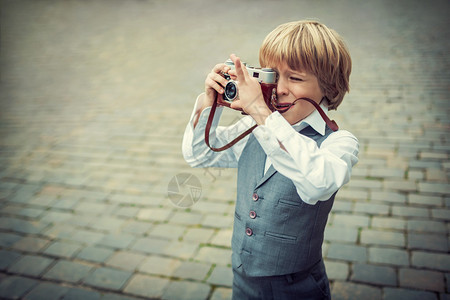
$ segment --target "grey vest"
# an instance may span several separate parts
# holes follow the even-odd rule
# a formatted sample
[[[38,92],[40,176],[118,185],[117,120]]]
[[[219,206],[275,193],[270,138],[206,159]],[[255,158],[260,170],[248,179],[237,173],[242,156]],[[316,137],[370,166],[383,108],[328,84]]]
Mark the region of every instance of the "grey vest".
[[[237,197],[232,240],[232,264],[234,269],[245,272],[246,276],[269,276],[289,274],[307,269],[322,258],[321,248],[328,215],[333,205],[335,194],[328,201],[320,201],[315,205],[310,205],[302,201],[292,181],[275,170],[272,165],[264,175],[264,170],[266,155],[256,138],[251,134],[239,160],[238,166],[237,189]],[[332,132],[327,126],[325,136],[321,135],[309,126],[299,133],[316,140],[318,147]]]

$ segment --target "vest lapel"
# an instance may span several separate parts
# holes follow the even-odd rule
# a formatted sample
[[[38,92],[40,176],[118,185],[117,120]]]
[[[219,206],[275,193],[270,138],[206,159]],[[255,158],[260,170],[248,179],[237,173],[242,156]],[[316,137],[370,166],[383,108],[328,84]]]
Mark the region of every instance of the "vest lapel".
[[[255,189],[259,187],[265,182],[273,175],[277,172],[275,168],[274,168],[272,164],[267,171],[261,179],[262,180],[259,180],[255,188]],[[265,161],[264,162],[265,164]],[[264,166],[263,167],[264,169]]]

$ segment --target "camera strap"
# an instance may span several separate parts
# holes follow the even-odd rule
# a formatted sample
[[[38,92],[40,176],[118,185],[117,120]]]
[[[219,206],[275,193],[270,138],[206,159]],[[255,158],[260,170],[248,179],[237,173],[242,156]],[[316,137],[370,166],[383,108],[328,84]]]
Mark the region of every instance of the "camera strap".
[[[209,148],[213,151],[218,152],[228,149],[234,145],[239,141],[252,132],[258,125],[256,124],[251,127],[245,131],[229,143],[221,147],[217,148],[211,146],[209,141],[210,131],[215,113],[217,106],[217,98],[213,103],[207,122],[205,129],[205,142]],[[307,101],[313,105],[318,111],[322,118],[330,129],[333,131],[337,131],[339,128],[337,124],[334,120],[330,120],[319,104],[317,104],[314,100],[304,97],[306,98],[299,98],[294,101],[288,108],[292,107],[297,101],[302,100]],[[287,110],[282,111],[288,111]]]
[[[213,103],[207,122],[205,129],[205,142],[209,148],[213,151],[218,152],[228,149],[234,145],[239,141],[252,132],[258,125],[256,124],[248,129],[237,137],[234,140],[227,144],[221,147],[217,148],[211,146],[209,141],[210,131],[215,113],[217,106],[217,98]]]

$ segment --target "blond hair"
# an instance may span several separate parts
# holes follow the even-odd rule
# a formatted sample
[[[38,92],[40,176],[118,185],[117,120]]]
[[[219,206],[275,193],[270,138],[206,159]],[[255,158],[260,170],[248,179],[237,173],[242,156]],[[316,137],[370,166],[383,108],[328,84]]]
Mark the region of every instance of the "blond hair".
[[[349,78],[351,71],[351,59],[347,48],[342,38],[335,31],[316,21],[297,21],[280,25],[270,33],[266,37],[261,46],[259,56],[261,67],[273,67],[284,62],[293,70],[310,72],[316,76],[323,94],[327,97],[329,104],[329,109],[336,109],[341,103],[345,95],[349,90]]]

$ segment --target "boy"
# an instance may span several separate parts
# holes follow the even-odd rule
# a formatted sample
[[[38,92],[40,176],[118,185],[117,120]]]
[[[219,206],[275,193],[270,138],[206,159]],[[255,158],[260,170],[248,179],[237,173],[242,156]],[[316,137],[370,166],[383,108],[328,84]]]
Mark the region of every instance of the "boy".
[[[273,68],[277,73],[277,103],[295,103],[286,111],[271,111],[264,101],[258,81],[250,76],[237,56],[229,56],[235,65],[234,71],[224,64],[217,64],[205,80],[205,93],[198,97],[183,139],[183,156],[192,167],[238,167],[237,196],[232,241],[233,299],[330,299],[329,281],[326,275],[321,249],[326,222],[338,189],[349,181],[352,167],[358,162],[358,141],[351,133],[341,130],[333,132],[326,124],[314,106],[305,101],[294,101],[300,98],[307,97],[318,103],[323,110],[336,109],[349,89],[349,78],[351,70],[351,59],[343,40],[336,32],[316,21],[299,21],[280,25],[266,37],[260,49],[260,67]],[[240,133],[254,124],[258,125],[251,134],[223,152],[213,152],[205,145],[204,131],[211,106],[217,97],[222,97],[227,80],[224,75],[225,72],[238,81],[239,99],[232,103],[231,108],[241,109],[249,115],[230,127],[219,127],[216,121],[211,128],[211,145],[223,145],[230,141],[235,133]],[[216,120],[222,111],[220,106],[216,112]]]

